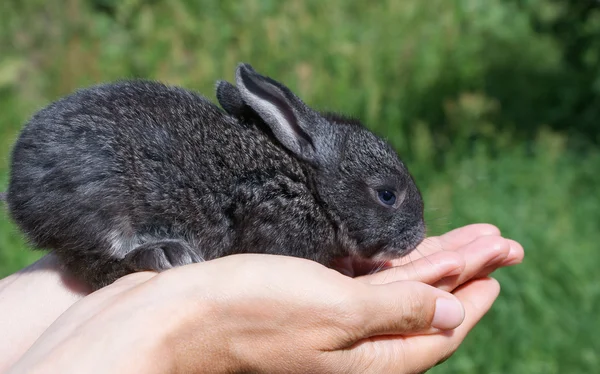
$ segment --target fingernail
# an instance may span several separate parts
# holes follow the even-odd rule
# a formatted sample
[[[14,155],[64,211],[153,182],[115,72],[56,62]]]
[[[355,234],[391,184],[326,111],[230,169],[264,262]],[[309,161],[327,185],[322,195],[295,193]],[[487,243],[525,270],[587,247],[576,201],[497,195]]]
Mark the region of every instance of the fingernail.
[[[488,266],[501,263],[507,258],[507,254],[505,253],[501,253],[492,259],[487,262],[484,266]]]
[[[432,327],[444,330],[452,329],[455,328],[461,324],[464,318],[464,310],[462,304],[458,300],[446,298],[438,298],[436,301],[436,309],[432,323]]]
[[[503,266],[509,266],[518,264],[522,262],[523,258],[518,254],[517,250],[511,247],[511,248],[507,257],[503,263]]]

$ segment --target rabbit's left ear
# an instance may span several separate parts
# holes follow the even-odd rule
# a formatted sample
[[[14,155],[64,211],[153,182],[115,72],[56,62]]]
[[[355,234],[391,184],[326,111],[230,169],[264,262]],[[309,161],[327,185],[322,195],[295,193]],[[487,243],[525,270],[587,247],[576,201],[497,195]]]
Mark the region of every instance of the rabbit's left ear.
[[[236,73],[236,82],[243,101],[258,114],[261,119],[267,124],[280,143],[299,158],[309,161],[314,161],[316,156],[315,143],[319,116],[305,104],[285,86],[274,80],[259,74],[248,64],[239,64]]]
[[[216,85],[216,96],[218,101],[223,109],[230,114],[234,116],[242,116],[247,108],[245,104],[242,99],[241,95],[238,89],[232,84],[226,81],[218,81]]]

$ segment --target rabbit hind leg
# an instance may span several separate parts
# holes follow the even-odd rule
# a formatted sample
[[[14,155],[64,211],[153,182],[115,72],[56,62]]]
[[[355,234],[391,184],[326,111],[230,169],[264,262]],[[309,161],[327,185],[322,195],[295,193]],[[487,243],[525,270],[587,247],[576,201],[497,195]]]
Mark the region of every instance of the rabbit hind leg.
[[[135,248],[126,255],[123,260],[128,267],[135,271],[164,271],[172,268],[202,261],[202,259],[186,241],[177,239],[165,239],[163,240],[153,241],[145,243]]]
[[[107,286],[123,276],[140,271],[155,271],[160,272],[174,267],[204,261],[186,241],[173,239],[156,239],[127,249],[126,254],[115,255],[113,245],[107,250],[99,250],[98,246],[84,250],[69,250],[64,247],[54,250],[67,270],[77,278],[84,282],[94,290]]]

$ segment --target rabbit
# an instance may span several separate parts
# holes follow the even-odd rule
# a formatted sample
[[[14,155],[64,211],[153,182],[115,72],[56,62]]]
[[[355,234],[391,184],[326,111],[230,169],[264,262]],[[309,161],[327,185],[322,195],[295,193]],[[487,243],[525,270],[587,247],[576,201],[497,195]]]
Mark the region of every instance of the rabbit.
[[[286,86],[255,71],[248,63],[236,67],[235,85],[225,81],[217,81],[217,97],[222,109],[201,95],[185,89],[147,80],[125,80],[83,88],[41,109],[27,123],[13,147],[7,201],[10,216],[34,247],[53,251],[67,271],[96,290],[129,273],[147,270],[158,271],[238,253],[263,253],[301,257],[329,266],[339,258],[352,258],[362,261],[383,261],[407,255],[424,239],[423,199],[409,171],[391,146],[355,119],[337,114],[312,110]]]

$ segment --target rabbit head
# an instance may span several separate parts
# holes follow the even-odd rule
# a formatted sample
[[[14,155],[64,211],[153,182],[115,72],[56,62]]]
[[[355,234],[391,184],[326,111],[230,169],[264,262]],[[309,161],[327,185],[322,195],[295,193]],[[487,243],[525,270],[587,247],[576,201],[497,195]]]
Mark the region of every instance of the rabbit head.
[[[353,243],[346,249],[351,256],[376,260],[387,260],[408,254],[423,240],[425,233],[422,197],[409,171],[390,145],[370,131],[357,120],[330,113],[320,113],[310,108],[285,86],[270,78],[260,75],[249,64],[239,64],[236,73],[236,86],[222,80],[217,85],[217,98],[224,109],[230,114],[236,116],[254,116],[267,125],[274,138],[292,155],[313,170],[316,197],[328,211],[332,212],[344,227],[345,243]]]

